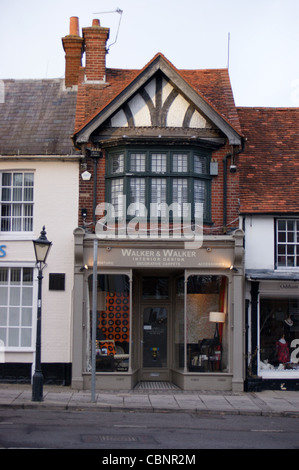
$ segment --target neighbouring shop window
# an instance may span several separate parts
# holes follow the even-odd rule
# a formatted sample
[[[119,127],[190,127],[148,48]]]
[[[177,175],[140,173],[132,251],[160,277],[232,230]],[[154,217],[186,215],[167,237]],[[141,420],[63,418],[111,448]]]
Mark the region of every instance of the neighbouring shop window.
[[[33,268],[10,267],[4,267],[0,269],[0,339],[5,348],[25,348],[32,347],[32,328],[33,306]]]
[[[34,174],[27,172],[4,172],[0,174],[0,185],[1,189],[0,194],[1,216],[1,232],[29,232],[33,230],[33,220]]]
[[[121,275],[99,274],[97,278],[97,301],[96,352],[96,368],[97,372],[115,372],[128,371],[129,355],[130,321],[130,289],[129,278],[125,275]],[[89,298],[89,323],[87,343],[87,370],[91,370],[91,338],[92,334],[91,330],[92,320],[92,276],[88,277]]]
[[[260,298],[260,358],[259,365],[260,373],[264,376],[275,376],[282,373],[291,376],[294,374],[299,374],[299,298],[293,297],[280,299],[270,298]]]
[[[188,277],[187,292],[187,354],[188,370],[192,372],[220,372],[227,371],[227,365],[228,343],[226,304],[227,290],[227,278],[223,276],[203,275],[196,275]]]

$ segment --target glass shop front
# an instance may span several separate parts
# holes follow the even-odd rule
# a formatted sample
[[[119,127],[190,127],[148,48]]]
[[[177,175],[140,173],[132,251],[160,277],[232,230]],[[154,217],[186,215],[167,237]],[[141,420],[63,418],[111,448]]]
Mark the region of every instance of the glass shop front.
[[[228,279],[224,275],[189,273],[179,270],[163,270],[154,274],[152,270],[132,270],[131,276],[126,274],[98,273],[97,278],[96,353],[96,373],[113,373],[113,374],[138,372],[138,381],[172,381],[172,370],[193,374],[221,373],[228,372],[228,344],[227,311]],[[92,273],[88,278],[89,317],[86,340],[86,372],[91,371],[92,343],[91,345],[93,277]]]
[[[74,344],[82,343],[83,356],[75,347],[73,365],[73,383],[86,389],[90,387],[91,376],[96,373],[97,387],[108,389],[123,389],[132,388],[139,382],[148,381],[171,382],[186,390],[207,389],[231,390],[235,365],[241,356],[236,349],[243,346],[234,340],[235,330],[242,331],[242,294],[236,280],[243,277],[241,271],[237,274],[230,270],[234,257],[234,241],[231,237],[224,248],[218,245],[213,248],[188,249],[152,244],[150,248],[135,249],[119,245],[99,245],[97,259],[97,280],[93,283],[93,251],[91,243],[87,240],[81,266],[88,266],[88,271],[78,267],[76,278],[78,287],[75,291]],[[235,303],[235,325],[231,327],[232,319],[230,306]],[[80,284],[83,288],[82,312],[80,308]],[[241,360],[238,375],[238,384],[242,384]],[[96,352],[95,372],[92,359],[94,348]],[[92,324],[96,324],[96,335],[92,331]],[[92,345],[92,337],[96,337],[96,346]],[[96,295],[96,315],[93,304]],[[80,339],[80,327],[83,323],[83,328]]]
[[[292,282],[280,282],[275,284],[267,283],[261,283],[260,298],[260,319],[259,324],[260,338],[259,351],[260,349],[259,374],[265,379],[295,379],[299,380],[299,284]],[[271,288],[272,292],[268,292]]]

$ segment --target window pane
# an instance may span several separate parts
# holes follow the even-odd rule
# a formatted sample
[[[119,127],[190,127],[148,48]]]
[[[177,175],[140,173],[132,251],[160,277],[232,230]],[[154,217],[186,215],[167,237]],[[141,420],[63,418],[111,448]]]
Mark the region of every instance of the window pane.
[[[8,331],[8,346],[11,347],[15,347],[19,346],[19,329],[17,328],[9,328]]]
[[[167,158],[166,154],[152,154],[151,159],[151,171],[154,173],[165,173],[167,170]]]
[[[22,308],[22,312],[21,325],[24,326],[32,326],[32,308]]]
[[[0,307],[0,326],[6,326],[7,324],[7,307]]]
[[[10,279],[11,285],[19,285],[21,281],[21,269],[19,268],[11,268],[11,272]]]
[[[8,268],[0,268],[0,285],[6,285],[8,282]]]
[[[22,186],[23,178],[23,174],[21,173],[14,173],[13,176],[13,186],[15,187]]]
[[[203,275],[193,275],[188,278],[187,291],[187,323],[188,327],[187,332],[188,356],[187,361],[190,372],[222,372],[227,371],[228,341],[228,322],[227,315],[224,315],[224,323],[215,323],[210,320],[210,312],[224,312],[225,299],[227,294],[227,279],[221,276]]]
[[[174,154],[172,157],[172,171],[175,172],[188,172],[188,155],[184,154]]]
[[[281,231],[279,230],[285,231],[286,229],[286,221],[284,220],[278,220],[278,230]]]
[[[6,330],[7,332],[6,328],[0,328],[0,341],[2,341],[6,347]]]
[[[124,275],[98,275],[98,308],[96,338],[97,357],[96,360],[96,370],[109,372],[128,371],[129,351],[130,346],[129,342],[130,334],[130,287],[129,278]],[[92,275],[88,277],[89,297],[92,300]],[[90,370],[91,366],[91,354],[88,362],[87,360],[87,369]],[[123,357],[116,356],[121,354]]]
[[[188,203],[188,183],[187,179],[175,178],[173,180],[173,186],[172,203],[177,204],[177,211],[178,212],[174,211],[174,216],[182,216],[183,206],[184,203]]]
[[[169,298],[169,279],[166,277],[144,277],[142,283],[142,299],[159,299],[164,300]]]
[[[206,158],[202,156],[196,155],[194,155],[194,172],[198,174],[205,174],[207,173],[207,169]]]
[[[141,172],[145,172],[146,167],[145,166],[145,158],[146,158],[145,154],[131,154],[130,157],[130,170],[132,171]]]
[[[0,303],[3,305],[7,305],[8,301],[8,287],[5,287],[0,285]]]
[[[164,215],[166,207],[166,205],[162,206],[162,204],[166,204],[166,179],[164,178],[153,178],[151,181],[151,215],[154,217],[160,217]]]
[[[8,321],[9,326],[19,326],[19,308],[17,307],[10,307],[9,312],[9,323]]]
[[[11,178],[12,174],[10,173],[2,173],[2,187],[6,186],[10,187],[11,185]]]
[[[23,268],[23,284],[32,285],[33,283],[33,269],[31,268]]]
[[[11,287],[10,290],[10,305],[16,306],[20,305],[20,297],[21,291],[20,287]]]
[[[129,209],[129,215],[143,216],[147,215],[144,213],[145,203],[145,179],[143,178],[132,178],[130,181],[130,203],[135,205]]]
[[[31,347],[31,335],[32,333],[30,328],[22,328],[21,331],[21,347]]]
[[[115,212],[115,216],[120,217],[123,215],[123,207],[122,203],[123,193],[123,180],[119,178],[117,179],[112,180],[111,185],[111,202],[114,207]]]
[[[123,173],[124,171],[124,155],[122,154],[118,155],[113,155],[111,159],[111,172],[114,174]]]

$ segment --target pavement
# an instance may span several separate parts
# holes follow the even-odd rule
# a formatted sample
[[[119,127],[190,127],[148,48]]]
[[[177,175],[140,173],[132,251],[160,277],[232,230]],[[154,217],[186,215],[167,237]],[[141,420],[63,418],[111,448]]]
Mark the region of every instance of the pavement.
[[[28,409],[63,410],[73,411],[84,410],[104,412],[163,412],[209,414],[228,414],[266,416],[281,416],[299,418],[299,392],[293,391],[264,391],[256,393],[241,392],[183,391],[179,389],[173,390],[135,390],[111,391],[97,390],[94,403],[90,391],[75,390],[70,387],[60,386],[43,386],[43,402],[32,402],[32,385],[20,384],[0,384],[0,415],[2,409],[10,407],[14,409]]]

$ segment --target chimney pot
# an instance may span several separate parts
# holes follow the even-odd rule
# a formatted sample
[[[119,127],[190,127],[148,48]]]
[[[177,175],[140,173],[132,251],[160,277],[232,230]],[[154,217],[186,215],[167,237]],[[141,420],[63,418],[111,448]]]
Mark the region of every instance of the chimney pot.
[[[70,35],[74,35],[79,36],[79,18],[77,17],[71,17],[70,20]]]
[[[100,20],[98,19],[93,19],[92,23],[92,27],[99,27],[100,25]]]

